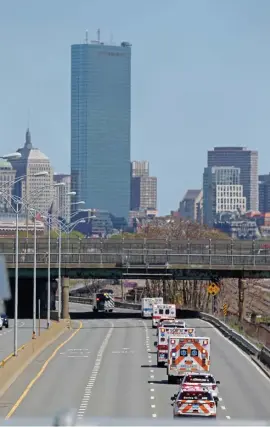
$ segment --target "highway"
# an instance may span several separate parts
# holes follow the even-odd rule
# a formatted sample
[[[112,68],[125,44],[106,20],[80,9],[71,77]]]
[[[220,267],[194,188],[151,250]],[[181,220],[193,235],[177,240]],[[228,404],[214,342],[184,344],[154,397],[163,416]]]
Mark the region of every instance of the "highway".
[[[0,362],[13,352],[14,344],[14,320],[9,318],[9,328],[4,327],[0,332]],[[27,342],[32,339],[33,324],[33,320],[29,319],[25,319],[21,320],[18,320],[18,348]],[[46,328],[46,320],[41,320],[41,330]],[[38,319],[37,321],[37,328],[38,326]],[[37,332],[38,334],[38,329]]]
[[[117,320],[117,312],[109,318],[91,319],[83,319],[81,328],[72,339],[61,348],[52,359],[43,373],[36,381],[23,399],[18,400],[28,385],[36,376],[46,361],[59,344],[69,337],[75,331],[67,332],[48,348],[33,362],[26,369],[0,400],[0,417],[6,417],[17,401],[17,408],[9,420],[20,418],[20,425],[37,425],[37,419],[41,420],[40,425],[48,425],[59,409],[76,408],[79,423],[85,423],[90,417],[129,418],[143,417],[151,419],[167,418],[172,419],[172,410],[170,398],[177,390],[177,385],[167,385],[166,368],[157,368],[154,342],[156,338],[156,331],[152,330],[150,320],[143,320],[138,317],[122,317]],[[200,319],[187,319],[187,325],[197,327],[197,335],[208,335],[211,339],[211,358],[212,372],[221,383],[220,388],[221,401],[218,408],[218,421],[256,421],[269,419],[270,413],[269,403],[270,389],[270,381],[251,360],[210,325]],[[90,308],[72,304],[71,308],[79,315]],[[23,418],[28,418],[27,423],[23,423]]]

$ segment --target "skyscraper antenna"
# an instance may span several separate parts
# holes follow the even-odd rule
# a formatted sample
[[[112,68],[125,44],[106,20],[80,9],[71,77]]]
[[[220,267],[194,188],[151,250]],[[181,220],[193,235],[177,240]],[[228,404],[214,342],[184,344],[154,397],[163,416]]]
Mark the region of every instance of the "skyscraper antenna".
[[[30,109],[28,108],[27,124],[27,126],[28,130],[30,127]]]
[[[97,41],[100,42],[100,29],[98,29],[97,32]]]
[[[85,37],[85,43],[88,44],[88,30],[86,30]]]

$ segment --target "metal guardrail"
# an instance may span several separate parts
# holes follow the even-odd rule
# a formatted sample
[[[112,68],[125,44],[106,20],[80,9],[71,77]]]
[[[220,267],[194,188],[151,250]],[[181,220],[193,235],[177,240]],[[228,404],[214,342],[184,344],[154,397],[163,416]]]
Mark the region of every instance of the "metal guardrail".
[[[260,353],[260,349],[248,340],[228,326],[228,325],[215,317],[207,313],[200,313],[200,317],[204,320],[205,320],[212,324],[218,329],[222,332],[223,335],[233,342],[243,350],[250,355],[254,355],[256,356]]]
[[[193,253],[187,254],[182,252],[160,251],[155,252],[151,250],[143,251],[131,251],[127,252],[111,253],[107,252],[98,253],[94,252],[90,253],[62,253],[61,258],[61,266],[68,268],[115,268],[119,267],[128,269],[134,267],[142,267],[147,269],[154,268],[162,268],[170,270],[176,268],[202,268],[200,269],[210,268],[231,269],[238,270],[245,267],[259,269],[270,270],[270,255],[246,254],[234,254],[232,255],[224,253],[216,254]],[[27,254],[19,253],[19,264],[20,268],[28,268],[34,264],[34,254]],[[36,261],[39,268],[46,267],[48,263],[48,258],[46,254],[38,252],[36,255]],[[10,268],[14,267],[15,263],[15,253],[3,253]],[[58,253],[51,253],[51,267],[58,266]]]
[[[141,310],[141,304],[131,303],[121,302],[119,301],[115,301],[115,307],[118,308],[123,308],[137,310]],[[70,302],[83,304],[90,305],[93,303],[93,298],[89,297],[90,298],[78,297],[70,296],[69,299]]]

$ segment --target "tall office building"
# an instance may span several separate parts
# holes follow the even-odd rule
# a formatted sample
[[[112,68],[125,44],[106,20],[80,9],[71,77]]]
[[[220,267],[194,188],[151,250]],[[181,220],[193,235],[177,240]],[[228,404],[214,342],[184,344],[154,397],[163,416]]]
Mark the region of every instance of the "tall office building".
[[[71,179],[70,175],[66,174],[59,174],[55,173],[53,176],[53,180],[55,184],[59,184],[63,183],[65,185],[55,186],[54,189],[54,196],[55,208],[59,216],[69,223],[70,221],[70,212],[71,204],[73,201],[68,193],[71,191]]]
[[[25,145],[17,150],[22,156],[18,159],[14,159],[10,161],[16,172],[16,179],[21,178],[15,184],[13,190],[14,195],[22,198],[27,206],[31,206],[41,213],[46,215],[53,199],[53,169],[51,166],[49,158],[37,148],[33,147],[31,137],[30,131],[28,128],[25,137]]]
[[[185,219],[200,223],[202,222],[203,195],[203,191],[201,190],[195,190],[190,189],[186,193],[184,197],[180,203],[178,212],[179,212],[181,218],[185,218]]]
[[[239,212],[244,213],[246,210],[246,199],[243,195],[243,187],[240,183],[241,181],[240,168],[230,167],[208,167],[204,169],[203,180],[203,221],[205,225],[212,226],[218,214],[232,212]]]
[[[233,166],[240,169],[240,183],[243,187],[243,196],[246,197],[246,206],[247,210],[258,210],[258,152],[250,150],[244,147],[215,147],[214,150],[208,151],[208,167],[221,166]]]
[[[270,172],[269,174],[259,175],[259,210],[261,213],[265,213],[270,212]]]
[[[83,200],[86,208],[94,208],[107,211],[118,217],[128,218],[130,199],[130,138],[131,116],[131,45],[123,41],[120,46],[108,45],[100,42],[98,33],[98,40],[89,42],[86,38],[85,43],[72,45],[71,50],[71,185],[72,191],[76,191],[76,201]]]

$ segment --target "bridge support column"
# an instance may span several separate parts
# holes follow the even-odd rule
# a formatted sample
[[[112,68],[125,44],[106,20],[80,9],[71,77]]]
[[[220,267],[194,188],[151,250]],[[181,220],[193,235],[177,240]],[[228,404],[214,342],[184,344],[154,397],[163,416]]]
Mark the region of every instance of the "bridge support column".
[[[62,280],[62,318],[65,319],[69,319],[70,315],[69,317],[69,277],[63,277]]]
[[[239,278],[238,283],[238,320],[241,322],[243,320],[244,310],[244,280],[241,278]]]

